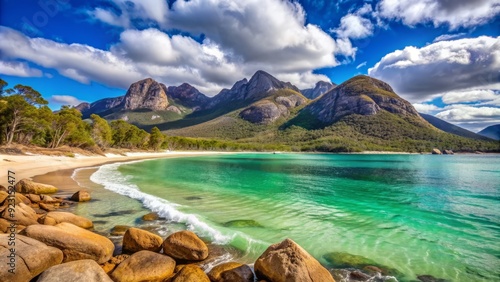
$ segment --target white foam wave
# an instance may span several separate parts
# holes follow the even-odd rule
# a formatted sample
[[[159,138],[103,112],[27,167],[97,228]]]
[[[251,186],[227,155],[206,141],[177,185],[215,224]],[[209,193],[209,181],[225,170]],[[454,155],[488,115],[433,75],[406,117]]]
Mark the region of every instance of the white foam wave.
[[[135,185],[128,182],[131,176],[126,176],[120,173],[117,168],[124,163],[112,163],[114,164],[103,165],[94,173],[90,177],[91,181],[103,185],[105,189],[109,190],[128,197],[141,201],[145,207],[159,214],[160,216],[169,220],[186,224],[188,228],[203,237],[207,237],[211,239],[214,244],[229,244],[237,234],[227,235],[203,222],[196,215],[181,212],[174,207],[180,206],[166,200],[143,192]]]

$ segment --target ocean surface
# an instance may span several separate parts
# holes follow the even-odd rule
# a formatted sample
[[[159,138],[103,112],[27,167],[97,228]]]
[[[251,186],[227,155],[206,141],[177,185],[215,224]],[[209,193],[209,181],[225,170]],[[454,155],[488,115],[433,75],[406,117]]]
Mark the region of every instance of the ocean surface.
[[[104,165],[91,174],[90,180],[103,186],[92,189],[93,197],[99,200],[86,205],[79,205],[77,212],[93,218],[98,229],[107,230],[117,224],[139,225],[142,214],[150,210],[158,212],[167,221],[152,227],[164,235],[183,229],[191,229],[209,241],[241,250],[239,261],[251,263],[271,244],[290,237],[327,267],[363,267],[369,264],[386,269],[400,281],[415,281],[418,275],[429,275],[451,281],[500,281],[500,155],[397,155],[331,154],[278,154],[262,153],[161,159],[121,164]],[[78,181],[78,170],[74,178]]]

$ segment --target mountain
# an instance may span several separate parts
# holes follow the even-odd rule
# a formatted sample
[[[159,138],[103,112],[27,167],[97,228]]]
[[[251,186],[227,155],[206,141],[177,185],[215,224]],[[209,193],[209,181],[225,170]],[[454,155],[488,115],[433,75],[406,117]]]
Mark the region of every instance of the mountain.
[[[323,127],[334,123],[344,117],[355,114],[366,116],[375,115],[381,111],[384,111],[402,116],[413,117],[416,121],[420,120],[423,126],[428,125],[419,115],[415,108],[407,101],[399,97],[387,83],[364,75],[360,75],[350,79],[332,89],[303,109],[297,118],[290,123],[304,126],[308,128]]]
[[[195,111],[203,109],[209,104],[210,98],[209,98],[200,92],[194,87],[187,83],[184,83],[179,86],[169,86],[166,92],[169,97],[173,99],[175,103],[194,110]]]
[[[431,115],[420,113],[419,113],[422,118],[423,118],[432,125],[437,128],[445,132],[468,138],[476,139],[481,140],[487,140],[489,139],[485,137],[460,127],[447,122],[436,117]]]
[[[494,125],[487,127],[484,129],[478,132],[479,135],[485,136],[492,139],[496,140],[500,140],[500,124],[496,124],[498,125]]]
[[[333,88],[337,86],[336,84],[331,84],[333,83],[322,81],[318,81],[320,82],[317,82],[314,88],[305,89],[301,90],[302,94],[309,99],[313,100],[319,97]]]
[[[116,107],[122,103],[124,96],[118,96],[120,97],[110,98],[105,98],[89,104],[85,102],[80,104],[74,107],[82,113],[83,118],[88,118],[91,114],[96,113],[103,113],[108,111]]]
[[[166,87],[162,84],[157,82],[150,78],[149,78],[133,83],[129,88],[120,105],[117,106],[126,111],[127,110],[147,109],[160,111],[162,110],[166,110],[169,104],[167,96],[165,89]]]

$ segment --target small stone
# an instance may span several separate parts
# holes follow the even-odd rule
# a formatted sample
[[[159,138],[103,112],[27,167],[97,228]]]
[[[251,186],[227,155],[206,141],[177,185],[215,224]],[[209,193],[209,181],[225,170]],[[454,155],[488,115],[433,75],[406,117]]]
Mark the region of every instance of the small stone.
[[[158,219],[159,217],[158,213],[154,212],[153,212],[146,214],[142,216],[142,220],[147,221],[153,221]]]
[[[86,190],[81,190],[75,193],[71,196],[70,200],[77,202],[86,202],[91,200],[91,198],[90,193]]]
[[[111,229],[110,234],[112,236],[119,236],[124,235],[126,231],[130,228],[130,226],[124,225],[116,225]]]

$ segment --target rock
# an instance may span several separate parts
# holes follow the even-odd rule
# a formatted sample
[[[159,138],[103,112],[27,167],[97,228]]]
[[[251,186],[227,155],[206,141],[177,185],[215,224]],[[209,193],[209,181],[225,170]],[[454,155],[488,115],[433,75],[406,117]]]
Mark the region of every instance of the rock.
[[[37,203],[41,202],[41,196],[36,194],[26,194],[25,196],[33,203]]]
[[[127,230],[132,227],[125,225],[116,225],[111,229],[110,234],[112,236],[119,236],[124,235]]]
[[[0,191],[8,192],[8,190],[5,186],[1,185],[0,186]]]
[[[5,233],[10,233],[11,230],[9,229],[12,227],[11,222],[3,218],[0,218],[0,232]],[[14,230],[17,228],[12,229]]]
[[[40,183],[34,182],[28,179],[21,179],[15,186],[16,192],[21,193],[42,194],[50,194],[55,193],[59,190],[57,188],[51,185],[48,185]]]
[[[8,265],[12,259],[8,256],[12,254],[9,250],[14,247],[9,245],[9,235],[0,235],[0,255],[2,263],[0,263],[0,281],[29,281],[50,267],[61,263],[63,259],[63,253],[57,248],[50,247],[43,243],[28,237],[20,235],[16,235],[15,240],[15,273],[10,273],[9,270],[13,265]]]
[[[444,149],[443,154],[448,155],[452,155],[455,153],[451,150],[445,150]]]
[[[38,221],[38,216],[34,210],[30,207],[23,203],[20,203],[15,205],[14,211],[11,212],[9,209],[5,209],[2,214],[2,217],[8,220],[15,220],[18,225],[22,225],[26,226],[36,224],[38,224],[37,219]],[[13,217],[10,216],[13,215]]]
[[[208,248],[206,244],[194,233],[190,231],[185,230],[174,233],[167,237],[163,243],[163,252],[168,255],[176,259],[191,261],[198,261],[206,259],[208,256]]]
[[[288,115],[288,111],[285,106],[281,105],[277,105],[270,101],[264,101],[254,104],[240,112],[239,116],[243,119],[252,123],[259,124],[271,124],[283,115],[284,116]]]
[[[149,251],[143,250],[132,255],[117,266],[110,276],[115,281],[123,282],[146,281],[163,281],[173,274],[176,262],[171,258],[167,256]]]
[[[370,265],[363,267],[363,270],[367,271],[369,273],[380,273],[384,272],[378,267]]]
[[[115,269],[117,265],[115,264],[109,263],[111,262],[107,262],[101,265],[102,271],[103,269],[106,274],[109,274]]]
[[[241,265],[241,266],[231,269],[225,271],[221,273],[220,278],[221,276],[220,282],[253,282],[254,280],[254,275],[251,269],[248,265]]]
[[[435,148],[433,148],[431,152],[432,154],[437,155],[441,155],[442,153],[439,149]]]
[[[122,107],[126,110],[147,109],[158,111],[164,110],[169,106],[168,98],[166,92],[166,87],[162,84],[157,82],[150,78],[148,78],[143,80],[133,83],[129,88],[122,102],[118,107]]]
[[[210,282],[210,279],[208,277],[201,268],[195,265],[185,265],[171,280],[171,282],[189,282],[193,281],[200,282]]]
[[[130,257],[130,255],[125,254],[121,254],[119,255],[118,255],[114,257],[112,257],[109,261],[110,263],[118,265],[119,264],[125,260],[126,259]]]
[[[161,250],[163,239],[159,236],[150,232],[141,229],[135,228],[130,228],[126,230],[123,239],[123,253],[134,253],[142,250],[146,250],[154,252],[158,252]]]
[[[69,281],[80,282],[94,281],[105,282],[112,282],[112,281],[101,267],[93,260],[85,259],[86,260],[81,260],[64,263],[59,265],[53,266],[42,273],[36,282],[65,282]]]
[[[147,221],[153,221],[158,219],[159,217],[158,213],[154,212],[153,212],[146,214],[142,216],[142,220]]]
[[[7,199],[9,195],[8,193],[4,191],[0,191],[0,205],[4,203],[3,202]]]
[[[86,259],[91,259],[96,261],[97,263],[102,264],[110,259],[114,250],[114,244],[107,238],[67,222],[63,222],[54,226],[48,225],[29,225],[22,233],[27,236],[62,250],[64,257],[64,262]]]
[[[256,227],[263,227],[262,225],[254,220],[233,220],[231,221],[226,222],[222,225],[225,227],[237,228]]]
[[[284,241],[270,246],[257,260],[254,266],[256,275],[259,279],[263,279],[274,282],[294,281],[309,282],[315,281],[320,282],[325,282],[329,281],[334,282],[332,275],[316,260],[301,247],[292,240],[290,239],[285,239]]]
[[[40,208],[48,212],[55,211],[56,209],[56,207],[55,206],[51,204],[48,204],[41,202],[38,204],[39,208]],[[50,225],[54,225],[56,224],[52,224]]]
[[[354,268],[361,269],[368,268],[375,271],[382,273],[384,275],[396,275],[400,273],[397,270],[384,266],[379,265],[374,261],[359,255],[355,255],[343,252],[332,252],[327,254],[322,257],[335,268]]]
[[[317,82],[314,88],[312,88],[301,90],[301,93],[306,97],[312,100],[316,99],[317,98],[335,87],[337,85],[328,82],[322,81],[318,81],[320,82]]]
[[[86,190],[81,190],[73,194],[70,198],[70,200],[77,202],[86,202],[91,200],[91,198],[90,193]]]
[[[222,281],[221,278],[221,274],[226,271],[229,270],[242,266],[243,264],[235,262],[226,262],[228,263],[223,263],[216,266],[212,268],[208,274],[208,276],[212,282],[218,282]]]
[[[425,282],[449,282],[449,280],[441,279],[442,278],[437,278],[431,275],[418,275],[417,277],[420,281]]]
[[[88,229],[93,227],[93,225],[92,221],[86,218],[67,212],[55,212],[53,211],[48,213],[43,217],[41,217],[39,221],[41,224],[50,225],[55,225],[64,222],[70,223],[82,228]]]

